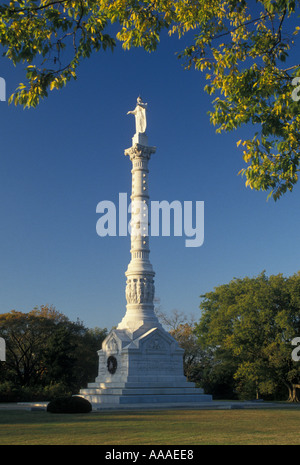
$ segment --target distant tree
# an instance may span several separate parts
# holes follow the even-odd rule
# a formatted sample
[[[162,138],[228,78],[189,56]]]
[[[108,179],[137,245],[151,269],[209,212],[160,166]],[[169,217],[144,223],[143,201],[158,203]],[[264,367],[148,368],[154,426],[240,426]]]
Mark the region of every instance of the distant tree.
[[[71,390],[75,390],[81,387],[81,383],[86,383],[91,377],[97,373],[97,353],[106,334],[106,329],[100,329],[90,330],[86,328],[79,321],[75,323],[70,321],[67,317],[59,312],[52,306],[43,306],[26,313],[14,311],[0,315],[0,336],[4,338],[6,343],[6,361],[0,373],[1,378],[0,382],[10,381],[19,386],[44,386],[57,383],[64,385]]]
[[[179,55],[186,63],[187,68],[193,67],[204,72],[208,83],[204,89],[211,95],[216,94],[213,110],[210,114],[212,123],[218,127],[217,132],[234,130],[247,123],[252,124],[256,132],[252,138],[239,142],[243,148],[243,159],[248,166],[240,171],[246,176],[246,185],[258,190],[268,190],[275,200],[292,188],[298,180],[300,158],[299,141],[300,118],[299,114],[300,62],[291,59],[290,52],[296,45],[296,37],[300,29],[295,20],[299,11],[299,0],[198,0],[182,0],[174,2],[167,0],[126,1],[76,0],[11,0],[8,4],[0,5],[0,43],[4,49],[4,55],[15,64],[26,63],[26,83],[21,83],[10,99],[26,107],[36,106],[49,90],[62,88],[70,79],[76,79],[77,67],[83,59],[100,50],[114,49],[118,40],[122,42],[124,48],[141,47],[148,51],[153,51],[157,48],[162,32],[167,31],[169,35],[185,36],[186,47]],[[116,29],[116,37],[111,33]]]
[[[203,349],[210,350],[214,357],[211,377],[215,376],[221,370],[231,377],[238,392],[243,396],[252,396],[269,395],[276,396],[282,390],[283,386],[288,390],[288,400],[297,400],[296,388],[300,383],[300,366],[299,362],[292,360],[292,340],[300,334],[300,271],[293,276],[286,278],[281,275],[266,277],[265,272],[254,278],[235,279],[228,284],[216,287],[214,291],[202,296],[203,300],[200,306],[202,313],[200,321],[196,327],[199,342]]]
[[[79,388],[83,387],[89,382],[93,382],[98,374],[98,363],[99,361],[97,352],[101,349],[103,340],[105,339],[108,333],[106,328],[94,327],[96,328],[85,328],[84,332],[78,337],[76,339],[75,359],[74,370],[76,374],[76,383]]]
[[[195,321],[193,316],[188,316],[183,312],[175,309],[168,314],[156,308],[156,313],[162,325],[164,325],[168,331],[174,338],[182,349],[184,349],[183,364],[184,373],[188,380],[201,383],[203,380],[203,373],[205,366],[205,355],[201,349],[195,331]]]
[[[172,331],[177,331],[178,327],[186,323],[190,325],[193,325],[195,321],[193,315],[188,316],[182,311],[176,310],[178,309],[173,309],[169,314],[161,310],[160,304],[158,298],[158,302],[156,299],[157,306],[155,308],[155,313],[159,320],[162,325],[166,327],[167,330]]]
[[[42,364],[42,355],[45,350],[48,341],[53,329],[58,322],[65,321],[63,316],[55,312],[53,308],[49,309],[49,313],[47,318],[46,306],[39,311],[36,309],[28,314],[16,311],[0,315],[0,333],[6,342],[6,361],[5,366],[8,377],[16,383],[23,386],[29,385],[39,381],[44,374],[45,368]]]

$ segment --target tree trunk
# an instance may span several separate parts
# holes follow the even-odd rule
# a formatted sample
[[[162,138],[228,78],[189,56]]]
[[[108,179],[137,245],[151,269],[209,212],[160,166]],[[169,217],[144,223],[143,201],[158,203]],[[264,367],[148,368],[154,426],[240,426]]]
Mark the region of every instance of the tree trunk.
[[[292,384],[292,401],[295,402],[299,402],[299,400],[297,394],[297,388],[300,389],[300,385],[298,384]]]
[[[287,401],[289,402],[293,402],[293,398],[292,387],[289,383],[283,380],[283,384],[287,387],[288,391],[288,397]]]
[[[287,388],[289,393],[287,401],[290,402],[299,402],[299,399],[297,393],[297,388],[300,389],[300,384],[295,384],[291,383],[291,384],[284,381],[284,384]]]

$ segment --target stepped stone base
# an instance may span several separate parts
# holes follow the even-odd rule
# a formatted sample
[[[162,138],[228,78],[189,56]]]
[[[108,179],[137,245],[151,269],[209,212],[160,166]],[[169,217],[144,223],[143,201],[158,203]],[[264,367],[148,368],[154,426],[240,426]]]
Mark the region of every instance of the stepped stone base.
[[[183,374],[183,351],[178,345],[175,339],[160,326],[153,328],[142,327],[133,332],[127,329],[116,329],[111,331],[103,343],[102,350],[98,351],[99,359],[99,369],[98,376],[94,383],[89,383],[86,389],[81,389],[79,395],[90,401],[94,408],[102,404],[110,404],[114,405],[127,404],[178,403],[189,403],[208,402],[212,401],[212,396],[203,394],[203,390],[196,388],[194,383],[188,382]]]
[[[147,389],[143,390],[139,389],[125,390],[118,394],[109,389],[104,392],[102,390],[82,389],[79,394],[90,401],[93,406],[100,404],[132,404],[173,403],[189,403],[208,402],[212,400],[212,396],[196,393],[182,392],[171,388],[167,388],[164,393],[162,389],[157,388],[155,389]]]

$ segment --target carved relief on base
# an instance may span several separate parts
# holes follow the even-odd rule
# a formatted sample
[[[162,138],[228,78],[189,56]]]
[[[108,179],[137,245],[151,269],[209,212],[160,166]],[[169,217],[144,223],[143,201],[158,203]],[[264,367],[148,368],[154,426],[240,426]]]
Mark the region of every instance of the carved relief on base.
[[[158,336],[154,336],[148,341],[146,345],[146,349],[147,351],[156,352],[163,352],[167,350],[165,342],[160,338]]]

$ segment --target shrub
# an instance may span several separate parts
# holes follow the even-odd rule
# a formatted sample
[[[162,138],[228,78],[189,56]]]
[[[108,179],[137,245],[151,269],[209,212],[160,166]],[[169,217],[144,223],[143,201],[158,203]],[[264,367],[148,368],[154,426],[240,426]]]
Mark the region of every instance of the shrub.
[[[82,397],[78,396],[66,396],[62,397],[51,400],[47,406],[47,412],[54,413],[88,413],[92,410],[92,406],[90,402]]]
[[[23,402],[46,401],[50,401],[58,397],[64,397],[71,396],[72,392],[68,387],[61,383],[52,384],[47,386],[20,386],[10,381],[0,382],[0,402]]]
[[[71,390],[63,383],[57,383],[55,384],[51,384],[44,387],[43,390],[44,400],[48,400],[50,401],[57,398],[62,397],[70,397],[72,394]]]
[[[0,384],[0,402],[15,402],[20,400],[20,390],[17,386],[16,388],[13,383],[9,381],[5,381],[1,383]]]

